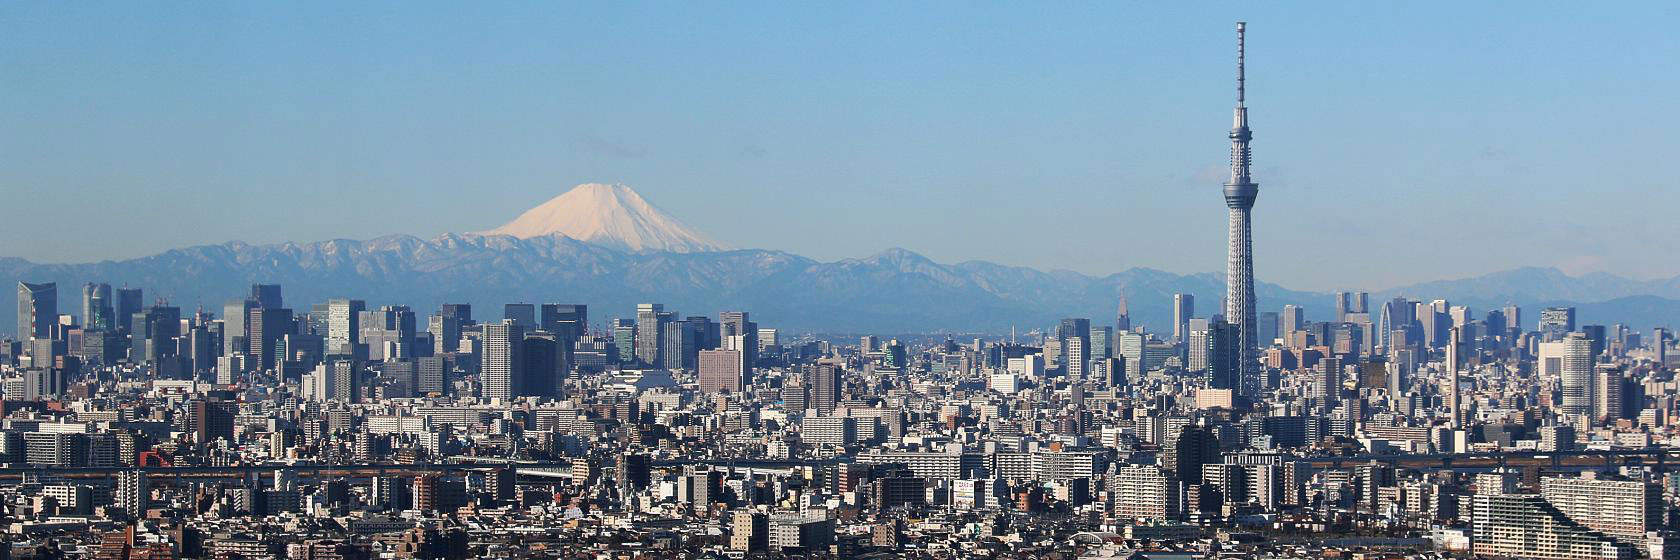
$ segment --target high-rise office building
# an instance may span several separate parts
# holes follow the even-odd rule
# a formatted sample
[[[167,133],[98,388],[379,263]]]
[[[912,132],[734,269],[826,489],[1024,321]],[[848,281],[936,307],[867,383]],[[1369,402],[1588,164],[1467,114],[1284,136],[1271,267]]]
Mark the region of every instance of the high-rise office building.
[[[446,375],[446,368],[447,364],[445,358],[438,356],[417,358],[416,363],[416,377],[417,381],[416,392],[422,396],[433,393],[443,395],[448,393],[448,381]]]
[[[671,320],[664,323],[663,342],[659,363],[661,367],[674,370],[692,370],[696,367],[701,341],[705,334],[705,327],[700,321],[709,321],[703,317],[695,317],[698,321],[681,321]]]
[[[623,363],[631,363],[635,362],[636,339],[637,329],[633,319],[615,319],[611,325],[613,346],[617,361]]]
[[[1141,333],[1127,331],[1116,334],[1116,344],[1115,349],[1118,357],[1122,358],[1125,364],[1124,369],[1127,375],[1135,379],[1146,373],[1145,364],[1148,336]]]
[[[816,410],[823,414],[831,413],[836,407],[843,389],[842,371],[839,367],[831,365],[806,366],[804,373],[804,385],[808,390],[810,395],[808,407]]]
[[[1174,323],[1173,338],[1174,342],[1185,342],[1189,336],[1188,329],[1188,321],[1195,316],[1193,295],[1184,293],[1176,293],[1173,297],[1174,301],[1173,316]]]
[[[144,305],[142,288],[118,288],[115,309],[115,321],[120,332],[126,334],[132,332],[132,325],[131,321],[133,314],[141,311]]]
[[[731,392],[739,392],[743,389],[742,359],[740,350],[729,350],[716,349],[712,350],[701,350],[698,354],[698,381],[700,391],[708,393]]]
[[[1333,316],[1335,322],[1341,322],[1345,321],[1345,317],[1349,311],[1350,301],[1350,292],[1336,292],[1334,304],[1335,311]]]
[[[374,361],[414,357],[413,347],[417,336],[415,315],[408,306],[383,306],[376,310],[361,312],[359,322],[359,337],[361,344],[367,345],[367,359]]]
[[[249,344],[248,355],[252,357],[252,364],[261,371],[273,368],[285,360],[284,347],[281,343],[287,335],[294,333],[294,319],[292,310],[284,308],[270,308],[256,307],[251,309],[247,337]]]
[[[748,385],[752,384],[759,352],[759,329],[756,323],[750,320],[748,311],[725,311],[719,313],[718,325],[720,341],[729,337],[738,336],[742,337],[740,348],[741,353],[743,383]]]
[[[1303,307],[1291,304],[1284,306],[1280,319],[1280,324],[1279,328],[1281,336],[1288,336],[1289,334],[1303,329],[1305,325],[1305,313]]]
[[[1551,307],[1541,310],[1538,328],[1545,341],[1562,340],[1566,334],[1576,330],[1576,310],[1572,307]]]
[[[515,324],[526,330],[535,329],[539,327],[537,312],[535,304],[525,303],[509,303],[504,305],[504,319],[514,321]]]
[[[112,321],[114,315],[111,285],[102,283],[98,284],[88,283],[83,286],[82,326],[87,329],[110,330],[114,328]]]
[[[30,283],[18,282],[17,299],[18,310],[17,319],[17,332],[19,339],[26,342],[35,338],[45,339],[51,337],[53,324],[57,322],[57,296],[56,283]]]
[[[1206,346],[1204,376],[1207,387],[1215,389],[1229,389],[1241,391],[1241,376],[1243,364],[1239,362],[1242,355],[1240,351],[1241,335],[1237,327],[1221,318],[1217,318],[1207,323],[1206,334],[1202,337]]]
[[[325,342],[325,352],[330,355],[353,355],[355,345],[361,342],[361,328],[360,323],[363,313],[366,309],[366,304],[363,300],[345,299],[333,299],[328,302],[327,332]]]
[[[251,287],[251,294],[249,299],[256,301],[258,306],[273,309],[283,308],[282,292],[280,284],[253,284]]]
[[[142,355],[146,362],[156,363],[161,358],[178,355],[180,350],[176,339],[181,336],[181,313],[178,307],[163,305],[155,305],[144,312],[144,340],[145,346]],[[138,347],[141,338],[137,337],[135,343]]]
[[[1056,330],[1056,340],[1059,345],[1064,374],[1071,380],[1082,380],[1085,375],[1085,369],[1090,359],[1089,350],[1090,346],[1088,338],[1090,331],[1090,320],[1082,318],[1066,318],[1061,321]]]
[[[1259,391],[1259,363],[1255,356],[1258,334],[1255,301],[1250,213],[1258,194],[1258,185],[1251,178],[1250,166],[1252,157],[1249,143],[1252,137],[1244,104],[1244,43],[1245,23],[1239,22],[1237,26],[1238,45],[1237,58],[1237,101],[1231,133],[1231,177],[1224,187],[1224,196],[1229,212],[1229,233],[1225,319],[1236,325],[1240,335],[1239,359],[1242,365],[1239,393],[1249,394]]]
[[[636,317],[635,358],[642,364],[653,367],[664,367],[663,352],[665,345],[666,324],[673,320],[675,313],[665,312],[662,303],[638,304]]]
[[[457,317],[440,313],[429,316],[427,330],[432,339],[434,353],[452,353],[458,351],[462,334],[461,329],[462,325]]]
[[[480,369],[481,373],[482,397],[489,399],[510,399],[516,396],[523,383],[523,352],[521,346],[524,339],[524,328],[513,319],[505,319],[498,323],[484,324],[483,351]]]
[[[1272,346],[1281,335],[1279,327],[1281,321],[1279,312],[1273,311],[1266,311],[1259,314],[1258,341],[1261,346]]]
[[[1191,373],[1202,374],[1207,371],[1211,348],[1209,340],[1210,334],[1210,320],[1195,318],[1189,320],[1185,332],[1186,340],[1185,369]]]
[[[523,361],[520,365],[522,375],[517,375],[515,382],[518,386],[515,390],[517,396],[535,396],[556,397],[560,396],[569,368],[566,354],[563,349],[564,340],[560,335],[545,331],[532,331],[525,334],[520,350],[523,354]]]
[[[256,301],[249,299],[228,300],[223,307],[223,355],[247,354],[249,347],[248,335],[251,310],[256,308]]]
[[[1132,330],[1131,320],[1129,316],[1129,308],[1126,296],[1122,293],[1119,297],[1117,308],[1116,329],[1117,332],[1126,332]]]
[[[1089,345],[1089,354],[1092,361],[1114,357],[1113,340],[1113,328],[1109,326],[1092,325],[1087,338]]]
[[[442,315],[456,318],[459,324],[464,327],[474,324],[472,316],[471,304],[449,303],[441,305],[440,312]]]
[[[1608,347],[1607,330],[1605,326],[1601,325],[1581,325],[1580,330],[1591,342],[1591,353],[1595,359],[1599,356],[1603,354]]]
[[[583,304],[542,304],[539,311],[539,325],[541,330],[555,334],[560,342],[563,353],[568,363],[571,363],[573,347],[584,335],[588,334],[588,321],[587,306]]]

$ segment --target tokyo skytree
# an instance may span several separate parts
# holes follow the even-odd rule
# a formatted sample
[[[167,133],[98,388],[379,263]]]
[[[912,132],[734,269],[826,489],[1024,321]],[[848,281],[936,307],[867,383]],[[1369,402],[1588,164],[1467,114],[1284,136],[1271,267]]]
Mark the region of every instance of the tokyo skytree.
[[[1237,100],[1232,131],[1228,134],[1232,142],[1230,155],[1231,177],[1224,187],[1224,196],[1229,212],[1229,234],[1227,272],[1226,320],[1235,323],[1240,334],[1239,355],[1241,362],[1240,394],[1254,395],[1259,393],[1260,377],[1259,364],[1256,358],[1257,336],[1250,212],[1258,195],[1258,185],[1252,181],[1250,170],[1251,153],[1249,144],[1251,137],[1244,100],[1244,44],[1245,22],[1237,22]]]

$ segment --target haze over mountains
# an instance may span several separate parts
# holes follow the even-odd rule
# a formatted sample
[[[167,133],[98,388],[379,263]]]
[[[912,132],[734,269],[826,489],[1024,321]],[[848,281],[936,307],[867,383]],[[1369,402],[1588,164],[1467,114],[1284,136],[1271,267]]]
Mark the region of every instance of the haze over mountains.
[[[135,259],[81,264],[39,264],[15,258],[0,258],[0,281],[59,282],[60,313],[80,313],[79,286],[88,281],[143,287],[148,300],[164,296],[187,312],[200,305],[210,310],[245,293],[250,283],[281,283],[289,306],[306,311],[309,303],[345,296],[367,299],[370,305],[406,304],[425,314],[445,302],[471,302],[479,319],[499,318],[502,302],[573,302],[590,304],[598,321],[631,314],[636,302],[661,302],[682,313],[714,315],[722,309],[749,309],[760,323],[792,331],[900,333],[947,331],[1006,333],[1047,327],[1060,317],[1079,316],[1111,323],[1117,299],[1125,293],[1134,322],[1169,331],[1172,293],[1194,293],[1200,317],[1217,311],[1223,290],[1222,274],[1206,273],[1182,275],[1140,267],[1100,277],[1065,271],[1044,271],[979,261],[943,265],[904,249],[890,249],[869,257],[822,262],[780,251],[761,249],[729,250],[655,208],[627,186],[584,184],[487,233],[445,234],[429,239],[400,235],[372,239],[254,245],[238,242],[184,248]],[[1470,305],[1478,315],[1493,306],[1515,303],[1525,307],[1525,324],[1537,319],[1541,305],[1576,305],[1583,323],[1625,323],[1639,330],[1665,324],[1680,311],[1680,279],[1636,281],[1605,274],[1571,277],[1554,269],[1524,268],[1467,279],[1440,281],[1372,293],[1371,306],[1397,294]],[[1305,305],[1309,321],[1327,319],[1332,306],[1330,294],[1296,291],[1263,282],[1256,286],[1260,310],[1275,310],[1288,303]],[[6,289],[0,303],[15,309],[15,290]]]

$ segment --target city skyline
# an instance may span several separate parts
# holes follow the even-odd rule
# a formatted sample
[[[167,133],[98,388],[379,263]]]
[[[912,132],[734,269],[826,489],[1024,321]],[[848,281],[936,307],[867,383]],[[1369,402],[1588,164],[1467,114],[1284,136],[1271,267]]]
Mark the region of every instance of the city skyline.
[[[1268,203],[1279,214],[1255,235],[1258,280],[1314,291],[1377,289],[1523,267],[1556,266],[1572,274],[1606,271],[1638,280],[1680,274],[1665,260],[1645,258],[1675,249],[1656,205],[1609,205],[1620,199],[1661,196],[1663,175],[1641,172],[1672,143],[1655,101],[1672,77],[1652,57],[1675,38],[1660,31],[1666,5],[1632,5],[1608,21],[1471,6],[1460,19],[1436,30],[1411,11],[1258,10],[1259,14],[1188,14],[1161,10],[1087,6],[1085,17],[1044,16],[1019,34],[1000,34],[1001,22],[1021,14],[997,7],[970,10],[928,38],[909,33],[932,14],[912,12],[901,21],[874,20],[868,6],[806,12],[781,7],[739,20],[735,28],[666,32],[680,15],[705,19],[741,14],[656,13],[636,9],[528,14],[530,24],[494,13],[463,14],[461,28],[420,44],[403,33],[408,23],[376,5],[343,8],[340,19],[307,19],[325,7],[273,15],[258,7],[189,14],[108,10],[125,18],[123,28],[93,10],[42,12],[21,5],[1,22],[22,48],[0,57],[28,85],[3,92],[9,154],[0,180],[43,209],[0,224],[7,254],[42,262],[89,262],[238,239],[258,243],[484,230],[580,182],[633,184],[682,220],[734,247],[776,248],[829,261],[906,246],[942,262],[976,260],[1106,275],[1136,266],[1199,274],[1220,268],[1204,256],[1225,243],[1203,210],[1221,168],[1203,131],[1218,119],[1214,94],[1229,50],[1214,48],[1216,33],[1239,15],[1276,30],[1275,43],[1264,47]],[[457,56],[416,61],[491,28],[506,29],[479,49],[513,48],[504,62],[472,71]],[[1043,244],[1035,215],[1083,238],[1116,237],[1116,227],[1136,238],[1112,251]],[[1403,256],[1324,270],[1293,266],[1299,246],[1320,252]],[[790,38],[784,25],[822,16],[859,22],[858,32]],[[44,221],[86,206],[129,208],[65,231]],[[287,209],[333,200],[287,220],[243,220],[251,199]],[[562,44],[535,36],[535,25],[557,22],[578,33],[623,35]],[[352,55],[334,64],[312,65],[319,53],[284,45],[314,38]],[[835,49],[851,46],[921,53],[860,63]],[[894,227],[862,228],[846,236],[827,235],[856,215]],[[817,146],[799,142],[789,125],[833,134]],[[737,78],[669,71],[668,58]],[[146,220],[170,215],[195,228],[146,228]],[[636,85],[679,84],[697,93],[683,97]],[[155,73],[121,69],[162,57]],[[378,47],[350,29],[393,39]],[[928,96],[967,100],[941,109]],[[574,76],[590,87],[554,88]],[[959,45],[991,56],[963,59]],[[146,128],[172,133],[138,142]]]
[[[1461,106],[1385,104],[1384,95],[1497,98],[1517,112],[1541,95],[1435,91],[1445,85],[1385,64],[1414,54],[1468,53],[1510,36],[1489,32],[1478,45],[1418,42],[1424,36],[1461,37],[1490,9],[1439,22],[1441,29],[1410,32],[1420,17],[1388,8],[1282,9],[1216,26],[1236,32],[1224,65],[1203,64],[1206,15],[1072,4],[1043,15],[1005,5],[490,5],[487,12],[424,4],[299,4],[297,12],[237,3],[134,11],[0,7],[0,34],[93,16],[70,35],[23,36],[21,53],[0,49],[0,71],[21,60],[26,93],[0,88],[0,122],[26,115],[20,133],[43,142],[0,143],[32,156],[108,156],[47,180],[78,184],[12,196],[7,246],[69,258],[95,238],[114,251],[179,232],[204,241],[222,233],[215,221],[185,217],[212,207],[244,236],[362,229],[447,231],[261,244],[211,242],[145,257],[51,265],[0,256],[0,560],[1544,558],[1554,560],[1680,559],[1680,276],[1640,281],[1598,272],[1571,278],[1552,267],[1397,287],[1402,274],[1474,274],[1507,258],[1578,258],[1561,242],[1582,219],[1607,228],[1618,251],[1589,254],[1618,271],[1662,269],[1663,225],[1604,217],[1588,201],[1666,211],[1567,175],[1536,182],[1509,167],[1487,190],[1459,188],[1446,206],[1408,184],[1465,171],[1419,155],[1480,145],[1461,137],[1420,145],[1443,124],[1516,132]],[[715,157],[713,173],[754,161],[816,164],[775,194],[717,188],[719,177],[626,138],[601,136],[589,124],[630,121],[663,148],[708,144],[734,156]],[[464,227],[544,166],[575,163],[559,145],[574,135],[629,176],[582,183],[498,221]],[[982,243],[987,260],[1156,259],[1205,271],[1186,275],[1135,266],[1107,276],[979,261],[939,262]],[[1110,180],[1198,162],[1197,150],[1229,155],[1223,171],[1176,192]],[[1088,173],[1102,164],[1125,171],[1065,188],[942,183],[964,174],[1009,183],[999,172]],[[202,102],[154,142],[113,150],[113,130],[167,117],[153,109],[192,97]],[[136,85],[103,107],[78,77],[81,56],[134,57],[102,86]],[[1567,64],[1568,38],[1523,36],[1549,71],[1602,88],[1619,82]],[[937,248],[820,261],[790,251],[848,250],[906,237]],[[530,36],[545,23],[609,29],[609,43]],[[1484,76],[1477,61],[1451,60],[1437,75],[1509,86],[1519,74]],[[1146,16],[1099,43],[1086,12]],[[855,98],[851,78],[887,70],[900,85]],[[508,86],[626,78],[588,90],[517,91]],[[859,177],[822,166],[852,163],[845,172],[884,172],[880,192],[844,189]],[[1227,129],[1172,104],[1233,107]],[[1113,93],[1148,68],[1165,71],[1157,89]],[[1339,221],[1382,229],[1381,242],[1352,230],[1297,239]],[[1368,96],[1311,86],[1382,77]],[[1108,127],[1114,114],[1147,114],[1160,129]],[[0,184],[51,168],[51,162],[0,167]],[[1327,97],[1368,105],[1360,120],[1340,121]],[[179,172],[175,189],[109,189]],[[784,142],[732,135],[803,123]],[[1111,81],[1067,53],[1118,61]],[[1318,18],[1380,23],[1352,38]],[[1305,187],[1364,165],[1336,191]],[[503,124],[520,138],[478,136],[473,126]],[[493,167],[502,181],[449,185]],[[77,183],[148,156],[108,182]],[[1534,137],[1501,137],[1500,147],[1532,149]],[[1333,282],[1334,290],[1296,291],[1279,285]],[[1023,124],[1042,136],[986,135]],[[736,50],[745,46],[803,46],[788,53]],[[1367,60],[1391,43],[1418,49]],[[1540,123],[1569,134],[1569,114]],[[1646,251],[1638,261],[1612,260],[1620,251]]]

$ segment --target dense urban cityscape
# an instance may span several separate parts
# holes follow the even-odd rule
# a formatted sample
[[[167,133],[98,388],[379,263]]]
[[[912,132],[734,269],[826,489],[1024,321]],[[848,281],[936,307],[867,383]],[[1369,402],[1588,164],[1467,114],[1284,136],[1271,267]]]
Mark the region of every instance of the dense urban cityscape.
[[[655,301],[621,309],[591,308],[591,302],[509,302],[490,310],[463,302],[422,310],[371,292],[317,301],[290,301],[282,284],[214,287],[232,297],[219,308],[182,309],[140,285],[62,285],[47,278],[17,283],[16,335],[0,341],[0,519],[6,531],[0,558],[176,559],[709,558],[1421,558],[1482,557],[1577,559],[1680,558],[1680,435],[1675,336],[1662,326],[1579,324],[1575,307],[1477,309],[1426,293],[1378,301],[1362,290],[1270,309],[1256,302],[1252,229],[1266,226],[1251,166],[1243,23],[1237,23],[1236,98],[1225,200],[1230,223],[1224,294],[1173,294],[1171,324],[1133,323],[1126,293],[1116,294],[1114,317],[1072,317],[1006,334],[796,333],[753,321],[752,309],[679,310]],[[513,227],[486,235],[545,235]]]

